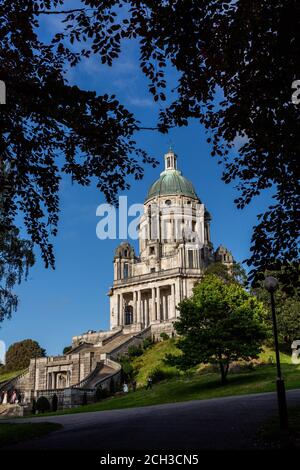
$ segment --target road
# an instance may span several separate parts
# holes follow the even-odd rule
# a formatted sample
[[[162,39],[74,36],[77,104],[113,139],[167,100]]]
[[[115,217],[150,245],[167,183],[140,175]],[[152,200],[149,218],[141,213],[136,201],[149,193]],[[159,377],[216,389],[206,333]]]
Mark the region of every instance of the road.
[[[9,447],[16,449],[76,449],[119,450],[163,450],[170,449],[174,450],[203,449],[250,449],[257,448],[257,443],[255,438],[257,431],[268,418],[277,413],[277,402],[275,393],[266,393],[262,394],[204,400],[119,410],[86,413],[36,418],[18,419],[18,422],[33,422],[44,421],[61,423],[63,428],[44,437],[21,443]],[[300,390],[288,391],[288,406],[300,405]]]

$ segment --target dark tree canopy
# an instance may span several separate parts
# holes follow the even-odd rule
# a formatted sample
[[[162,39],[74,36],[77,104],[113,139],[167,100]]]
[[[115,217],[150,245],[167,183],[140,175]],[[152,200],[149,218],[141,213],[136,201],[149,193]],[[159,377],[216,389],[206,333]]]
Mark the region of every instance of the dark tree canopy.
[[[247,276],[243,266],[239,263],[233,262],[232,266],[228,267],[220,262],[219,262],[209,264],[205,270],[205,275],[213,275],[217,276],[226,281],[235,282],[242,285],[247,286]]]
[[[300,294],[299,289],[294,288],[293,290],[286,293],[284,284],[280,282],[278,288],[274,293],[276,313],[277,315],[277,323],[280,342],[286,344],[289,349],[293,341],[300,339]],[[260,286],[254,289],[254,293],[264,304],[268,313],[266,318],[269,323],[271,330],[272,328],[272,323],[270,299],[270,295],[263,286],[263,282]],[[281,279],[281,272],[275,272],[276,278]],[[266,274],[274,274],[269,272]]]
[[[235,282],[229,282],[215,275],[207,275],[194,289],[192,298],[183,300],[179,305],[180,317],[175,323],[175,328],[180,337],[177,346],[183,354],[176,356],[169,355],[167,361],[172,365],[176,365],[181,369],[185,370],[202,363],[219,364],[222,383],[225,383],[230,363],[242,359],[246,361],[257,357],[261,350],[262,344],[266,338],[267,330],[264,321],[264,307],[262,303],[248,293],[242,286]]]
[[[16,310],[18,303],[18,297],[13,291],[14,286],[22,281],[22,279],[27,277],[29,268],[34,264],[34,256],[32,250],[32,244],[30,241],[21,239],[19,230],[10,223],[9,218],[5,216],[3,209],[3,204],[5,200],[5,194],[7,187],[6,185],[0,189],[0,323],[6,317],[10,317],[13,311]]]
[[[73,53],[63,45],[47,45],[40,41],[37,33],[39,10],[46,7],[53,8],[61,2],[56,0],[44,2],[36,1],[3,0],[0,12],[0,80],[5,81],[7,90],[7,104],[1,107],[0,120],[0,150],[5,169],[0,175],[0,189],[6,183],[7,188],[3,208],[4,214],[12,223],[19,212],[23,213],[25,226],[32,241],[40,247],[46,266],[54,264],[53,248],[49,238],[56,234],[59,208],[58,190],[62,172],[69,174],[73,181],[85,186],[90,184],[93,180],[109,201],[115,202],[117,192],[128,187],[127,176],[132,175],[139,180],[143,174],[142,163],[156,163],[144,151],[136,146],[133,135],[138,128],[138,123],[132,114],[113,96],[98,96],[95,92],[82,90],[75,86],[69,86],[65,74],[68,64],[76,65],[80,59],[80,53]]]
[[[5,369],[9,371],[19,370],[24,369],[29,366],[30,360],[31,358],[45,357],[46,352],[36,341],[29,339],[24,340],[13,344],[8,348],[6,355],[6,362]]]
[[[248,264],[252,267],[251,276],[270,268],[278,269],[282,264],[290,266],[290,277],[295,269],[293,281],[297,280],[299,216],[299,143],[300,107],[292,104],[292,82],[300,77],[300,5],[298,0],[256,0],[252,2],[223,0],[109,0],[98,3],[91,0],[84,0],[82,8],[65,16],[66,30],[55,38],[59,44],[68,38],[72,42],[92,38],[92,48],[83,52],[99,54],[103,63],[112,64],[114,59],[119,55],[123,38],[138,39],[140,46],[140,67],[149,80],[149,90],[155,101],[163,102],[166,97],[174,101],[161,112],[158,126],[165,133],[169,127],[187,125],[189,118],[196,118],[205,126],[209,134],[208,141],[212,143],[212,155],[217,156],[224,165],[223,180],[227,183],[236,182],[241,195],[235,201],[238,207],[243,208],[264,190],[272,188],[274,202],[264,213],[259,215],[259,223],[254,229],[252,240],[252,254]],[[165,70],[170,62],[179,73],[178,87],[169,94]],[[238,139],[241,143],[238,150],[234,147]]]
[[[39,246],[46,266],[55,265],[51,237],[56,235],[59,209],[58,189],[62,173],[68,173],[73,181],[83,185],[96,184],[109,201],[115,202],[118,190],[127,188],[129,174],[138,179],[143,176],[143,163],[156,164],[135,142],[134,134],[142,128],[132,113],[123,106],[115,96],[101,95],[68,84],[65,72],[70,65],[74,66],[83,58],[96,54],[103,63],[111,65],[121,52],[123,40],[136,40],[140,46],[140,67],[149,80],[149,91],[161,106],[160,120],[152,125],[165,133],[172,127],[187,125],[190,118],[196,119],[206,128],[213,155],[224,165],[223,180],[227,183],[235,182],[240,192],[235,204],[242,209],[264,190],[272,189],[274,202],[260,217],[252,237],[252,255],[248,261],[251,279],[258,278],[267,269],[287,266],[284,281],[298,282],[299,173],[298,168],[300,107],[292,103],[292,82],[300,77],[300,5],[298,0],[256,0],[252,1],[206,0],[81,0],[73,10],[64,0],[2,0],[0,11],[0,79],[7,83],[7,105],[0,107],[0,148],[4,169],[0,173],[0,189],[7,180],[8,185],[2,210],[7,220],[14,225],[17,214],[22,213],[29,238]],[[59,15],[64,20],[62,30],[46,44],[38,37],[39,20],[46,15]],[[170,63],[178,73],[178,86],[171,91],[165,73]]]

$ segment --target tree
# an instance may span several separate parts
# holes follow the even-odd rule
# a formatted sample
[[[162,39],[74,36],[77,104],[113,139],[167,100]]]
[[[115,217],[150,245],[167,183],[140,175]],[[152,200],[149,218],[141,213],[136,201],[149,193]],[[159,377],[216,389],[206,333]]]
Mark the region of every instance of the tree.
[[[277,322],[279,337],[280,342],[291,348],[291,343],[295,340],[300,339],[300,294],[299,289],[290,290],[287,295],[283,282],[279,282],[278,288],[274,293]],[[269,328],[272,329],[272,321],[270,301],[270,294],[267,292],[262,283],[258,287],[252,290],[255,296],[264,303],[267,313],[266,319],[269,324]],[[282,278],[281,273],[277,271],[275,272],[266,272],[266,276],[272,274],[280,280]]]
[[[209,275],[212,274],[217,276],[224,280],[229,281],[234,281],[244,286],[248,285],[247,284],[247,276],[243,266],[239,263],[234,262],[232,266],[229,268],[220,262],[215,262],[217,263],[212,263],[207,266],[205,270],[205,275]]]
[[[123,380],[130,382],[133,378],[135,373],[134,368],[130,359],[128,356],[124,355],[119,360],[120,363],[122,367],[122,374]]]
[[[0,172],[3,176],[3,185],[0,189],[0,323],[6,317],[10,318],[13,311],[17,310],[18,301],[18,297],[13,291],[14,286],[22,280],[27,278],[29,268],[34,265],[34,257],[32,249],[32,242],[21,239],[19,231],[12,223],[10,219],[5,214],[4,208],[6,196],[6,192],[9,187],[7,181],[5,169],[4,165],[0,162]]]
[[[65,355],[69,353],[72,349],[72,346],[71,345],[69,346],[64,347],[63,351],[63,355]]]
[[[13,223],[19,213],[23,217],[26,230],[32,242],[39,247],[46,267],[54,265],[53,247],[50,238],[57,234],[59,203],[58,191],[62,174],[67,174],[73,182],[86,186],[94,182],[99,190],[103,192],[109,202],[116,202],[116,193],[129,187],[127,175],[139,179],[143,176],[143,163],[155,164],[157,162],[136,145],[133,135],[139,128],[138,120],[112,95],[99,96],[93,91],[87,91],[68,84],[65,72],[69,66],[75,66],[85,54],[73,52],[66,45],[43,42],[37,35],[41,8],[54,8],[63,2],[59,0],[31,1],[2,0],[0,15],[0,80],[5,81],[7,92],[7,104],[1,107],[0,120],[1,131],[0,140],[1,160],[3,168],[0,172],[0,188],[7,186],[1,209],[1,216]]]
[[[40,396],[37,400],[35,406],[37,411],[43,413],[46,411],[49,411],[51,407],[50,406],[49,400],[44,396]]]
[[[262,303],[252,296],[241,286],[234,282],[225,281],[214,275],[208,275],[194,289],[192,297],[181,302],[179,306],[180,314],[179,320],[175,322],[175,329],[180,336],[177,346],[181,351],[183,355],[176,356],[168,355],[167,360],[170,364],[179,366],[183,371],[200,363],[219,364],[222,384],[226,383],[229,366],[231,362],[243,359],[247,361],[258,356],[261,350],[262,343],[266,336],[266,329],[263,319],[264,308]]]
[[[114,96],[101,95],[68,85],[65,71],[95,53],[104,64],[111,65],[120,54],[123,40],[139,41],[141,69],[149,81],[149,91],[161,109],[158,123],[152,128],[164,133],[174,126],[186,126],[191,118],[198,120],[207,130],[212,156],[216,156],[223,165],[223,179],[225,183],[236,182],[240,195],[236,200],[237,207],[243,208],[264,190],[272,188],[274,202],[259,218],[252,237],[252,254],[248,261],[251,281],[256,282],[266,269],[276,269],[283,264],[290,268],[282,273],[282,283],[299,283],[298,268],[299,249],[297,245],[298,233],[299,185],[298,170],[300,107],[292,103],[292,82],[300,77],[300,40],[298,32],[299,0],[257,0],[252,2],[223,0],[141,0],[84,0],[75,8],[67,9],[64,0],[2,0],[0,16],[0,80],[6,81],[8,105],[1,107],[0,121],[2,133],[0,137],[1,157],[5,163],[9,182],[3,212],[12,222],[21,211],[30,240],[40,247],[46,267],[54,265],[53,247],[50,238],[57,233],[59,199],[58,192],[61,175],[66,172],[74,182],[85,186],[94,182],[110,201],[116,201],[117,190],[128,188],[128,174],[140,179],[143,174],[143,162],[155,165],[155,161],[136,145],[133,134],[145,128],[136,119]],[[37,34],[40,22],[46,15],[59,15],[63,20],[61,30],[46,44]],[[172,91],[165,76],[169,64],[177,70],[178,83]]]
[[[26,240],[22,240],[19,236],[19,230],[12,226],[9,231],[0,233],[0,322],[4,320],[5,317],[10,318],[13,312],[17,309],[18,303],[18,297],[13,291],[14,286],[24,278],[26,279],[28,274],[28,270],[34,263],[34,256],[32,250],[32,243]]]
[[[258,0],[249,2],[224,0],[156,0],[109,0],[96,3],[92,0],[85,0],[80,7],[64,14],[65,29],[56,35],[55,42],[59,49],[67,41],[81,43],[89,38],[93,45],[83,48],[82,55],[98,54],[103,63],[111,65],[120,53],[123,39],[139,41],[141,69],[149,81],[149,91],[161,108],[158,127],[161,132],[167,132],[171,127],[188,125],[189,118],[197,119],[208,130],[208,141],[212,146],[211,154],[224,164],[223,179],[225,183],[236,182],[240,195],[235,201],[238,208],[243,208],[264,190],[272,188],[274,203],[263,213],[258,216],[258,224],[253,230],[251,253],[248,263],[251,267],[250,278],[254,283],[266,269],[277,269],[282,263],[290,267],[282,279],[288,285],[290,280],[300,283],[296,275],[299,252],[297,244],[298,237],[299,183],[298,171],[300,107],[292,103],[292,83],[300,77],[299,0]],[[178,84],[171,90],[166,75],[168,65],[174,66],[178,74]],[[52,14],[55,12],[43,9],[39,14]],[[166,98],[168,105],[163,108]]]
[[[6,365],[5,367],[7,371],[19,370],[24,369],[29,366],[30,360],[33,358],[45,357],[46,353],[45,349],[41,348],[39,344],[35,341],[31,339],[25,339],[25,340],[12,344],[8,349],[6,353]]]
[[[52,411],[55,412],[57,411],[58,407],[58,398],[56,394],[54,394],[52,398],[51,405]]]

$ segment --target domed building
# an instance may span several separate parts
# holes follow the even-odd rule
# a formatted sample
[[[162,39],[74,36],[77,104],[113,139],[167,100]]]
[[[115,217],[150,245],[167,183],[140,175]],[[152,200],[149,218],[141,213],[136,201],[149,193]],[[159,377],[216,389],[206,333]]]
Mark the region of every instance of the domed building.
[[[230,269],[233,262],[232,254],[222,245],[215,252],[210,237],[210,214],[198,197],[192,183],[184,177],[177,167],[177,157],[171,149],[165,156],[165,168],[158,180],[151,185],[144,203],[144,212],[139,224],[139,256],[129,242],[122,242],[116,249],[114,259],[114,279],[110,294],[110,317],[111,329],[107,331],[97,331],[91,330],[72,338],[72,346],[65,355],[31,359],[28,369],[16,377],[0,386],[0,392],[16,390],[24,396],[23,403],[30,408],[33,402],[41,396],[47,397],[51,401],[53,396],[57,395],[59,408],[65,408],[95,401],[97,388],[110,391],[119,388],[122,378],[122,373],[118,358],[127,352],[130,347],[142,344],[145,338],[152,337],[158,338],[162,332],[173,334],[173,324],[179,313],[176,307],[183,299],[191,295],[194,285],[200,281],[206,268],[210,263],[221,262]]]
[[[210,236],[210,214],[200,200],[191,181],[184,177],[177,167],[177,157],[172,149],[164,157],[165,169],[150,187],[144,203],[144,212],[139,224],[139,256],[135,254],[134,248],[127,242],[121,243],[116,250],[114,260],[114,281],[110,293],[110,321],[112,330],[122,328],[124,332],[137,332],[151,326],[152,336],[158,336],[163,331],[169,334],[173,332],[173,323],[179,313],[176,307],[183,299],[192,295],[193,286],[202,279],[205,268],[212,262],[223,262],[229,269],[233,261],[231,253],[225,248],[221,247],[214,251]]]

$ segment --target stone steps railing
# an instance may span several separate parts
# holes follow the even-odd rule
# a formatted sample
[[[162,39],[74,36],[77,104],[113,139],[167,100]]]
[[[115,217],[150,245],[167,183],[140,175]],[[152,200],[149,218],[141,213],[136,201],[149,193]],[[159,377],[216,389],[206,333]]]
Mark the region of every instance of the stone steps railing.
[[[0,383],[0,392],[4,390],[9,390],[12,388],[18,388],[17,385],[20,379],[24,378],[29,372],[29,368],[26,369],[18,375],[7,381]]]
[[[107,357],[113,358],[113,359],[117,357],[117,355],[121,353],[122,351],[127,350],[130,345],[131,342],[133,346],[134,345],[137,344],[141,340],[146,338],[150,335],[151,331],[151,326],[149,326],[140,332],[130,337],[125,341],[111,351],[107,352]]]
[[[102,346],[103,346],[110,342],[121,335],[123,333],[122,329],[120,329],[115,332],[115,333],[110,336],[107,336],[109,337],[103,339],[102,342]]]
[[[83,388],[87,383],[90,380],[101,370],[103,366],[103,362],[100,362],[96,364],[96,366],[86,377],[76,384],[71,386],[70,388]]]
[[[101,379],[94,384],[94,389],[100,386],[102,387],[109,381],[110,384],[111,380],[119,374],[121,373],[121,370],[122,368],[120,364],[112,360],[108,357],[107,356],[104,360],[105,365],[106,365],[111,368],[114,372],[107,376]]]

